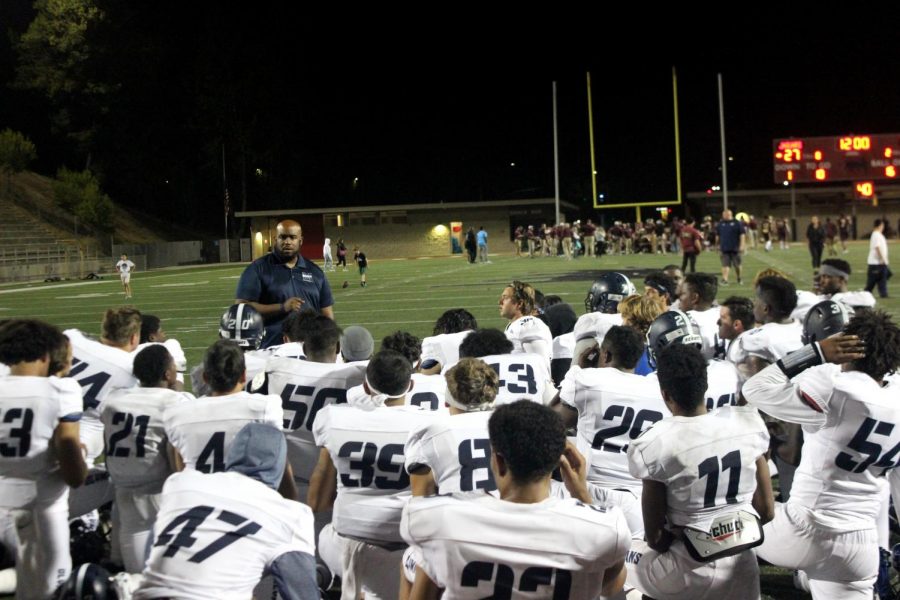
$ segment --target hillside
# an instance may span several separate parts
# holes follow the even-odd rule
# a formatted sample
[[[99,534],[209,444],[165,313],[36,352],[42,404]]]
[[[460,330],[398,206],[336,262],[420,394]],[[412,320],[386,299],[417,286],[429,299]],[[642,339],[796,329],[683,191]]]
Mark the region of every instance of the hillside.
[[[58,207],[54,201],[52,185],[53,179],[33,172],[23,172],[12,177],[12,200],[30,212],[32,217],[39,218],[48,229],[58,234],[60,239],[75,238],[76,224],[75,218]],[[186,239],[197,239],[198,234],[131,209],[126,209],[116,203],[113,197],[114,209],[113,238],[115,243],[141,244]],[[80,242],[93,245],[93,241],[80,230],[77,237]],[[103,239],[101,251],[109,252],[110,239]],[[0,187],[0,195],[6,195],[5,185]]]

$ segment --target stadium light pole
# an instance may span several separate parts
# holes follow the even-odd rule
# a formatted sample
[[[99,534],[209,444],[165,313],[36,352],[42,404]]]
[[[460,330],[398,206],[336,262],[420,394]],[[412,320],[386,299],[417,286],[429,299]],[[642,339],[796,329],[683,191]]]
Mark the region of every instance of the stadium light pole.
[[[719,110],[720,129],[721,151],[722,177],[723,199],[723,210],[728,210],[728,196],[727,173],[727,165],[726,150],[725,133],[724,110],[722,73],[718,73],[718,88]]]
[[[553,117],[553,134],[554,156],[554,170],[555,192],[555,213],[556,223],[561,222],[560,213],[559,173],[558,148],[558,134],[557,111],[557,102],[556,81],[552,81]]]

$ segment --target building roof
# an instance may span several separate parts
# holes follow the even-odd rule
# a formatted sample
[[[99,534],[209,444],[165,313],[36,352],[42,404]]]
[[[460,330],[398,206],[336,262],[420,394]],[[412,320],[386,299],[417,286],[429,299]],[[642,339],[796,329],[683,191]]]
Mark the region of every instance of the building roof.
[[[552,197],[542,199],[496,200],[464,202],[403,204],[368,206],[328,207],[318,208],[304,208],[255,211],[240,211],[235,213],[235,217],[260,217],[293,215],[339,213],[354,212],[405,211],[419,211],[452,210],[475,208],[519,207],[553,205],[556,201]],[[577,205],[561,200],[560,207],[569,210],[579,210]]]

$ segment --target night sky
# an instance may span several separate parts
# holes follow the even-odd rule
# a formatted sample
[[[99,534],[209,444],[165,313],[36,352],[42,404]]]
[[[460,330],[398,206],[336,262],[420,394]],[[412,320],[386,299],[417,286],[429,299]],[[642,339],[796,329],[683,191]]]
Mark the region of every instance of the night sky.
[[[52,126],[53,105],[36,92],[9,89],[18,61],[8,38],[0,41],[0,126],[24,131],[38,145],[37,171],[52,175],[60,165],[83,168],[89,150],[92,166],[115,201],[164,215],[177,210],[187,224],[218,231],[221,220],[222,177],[221,150],[225,144],[229,187],[235,205],[240,209],[245,185],[247,209],[548,197],[553,195],[551,81],[558,81],[561,197],[588,207],[591,197],[585,71],[592,72],[599,189],[610,200],[666,200],[675,196],[671,69],[678,69],[683,192],[703,190],[719,182],[718,71],[724,78],[730,188],[773,187],[771,144],[773,137],[900,132],[900,68],[896,67],[897,36],[886,28],[892,19],[875,13],[814,26],[815,14],[751,15],[725,24],[682,14],[635,14],[619,20],[576,13],[549,16],[460,13],[472,9],[448,5],[428,10],[456,10],[454,15],[425,14],[422,6],[403,11],[323,16],[248,3],[160,3],[95,0],[107,17],[91,34],[92,54],[85,71],[95,80],[115,84],[102,106],[85,110],[96,131],[87,149]],[[26,0],[1,0],[0,18],[5,30],[21,34],[35,14]],[[675,21],[689,23],[675,31],[666,28]]]

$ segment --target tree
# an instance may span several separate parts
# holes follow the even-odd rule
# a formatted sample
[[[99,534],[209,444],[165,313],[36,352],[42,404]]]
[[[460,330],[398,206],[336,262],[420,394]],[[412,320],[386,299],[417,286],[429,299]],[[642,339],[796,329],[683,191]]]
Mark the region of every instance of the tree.
[[[91,61],[94,50],[89,36],[104,20],[104,12],[95,4],[95,0],[37,0],[35,7],[37,14],[25,33],[15,43],[19,58],[13,85],[19,89],[37,91],[45,96],[54,108],[51,120],[55,128],[63,132],[78,145],[80,150],[87,156],[87,166],[90,167],[90,143],[95,132],[97,116],[103,113],[113,86],[93,76]]]
[[[57,179],[53,185],[55,201],[62,208],[72,213],[84,224],[98,231],[112,231],[113,204],[108,195],[102,192],[99,182],[96,176],[88,170],[78,172],[62,168],[57,172]]]
[[[5,129],[0,134],[0,169],[6,176],[8,194],[11,188],[11,178],[13,174],[23,171],[28,167],[29,163],[36,159],[36,150],[33,143],[21,133],[15,132],[10,129]]]

